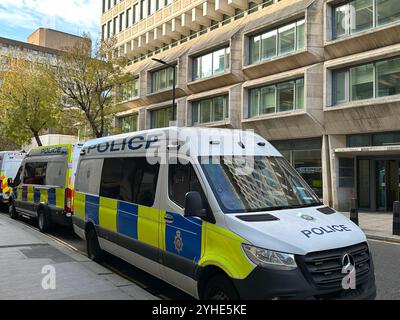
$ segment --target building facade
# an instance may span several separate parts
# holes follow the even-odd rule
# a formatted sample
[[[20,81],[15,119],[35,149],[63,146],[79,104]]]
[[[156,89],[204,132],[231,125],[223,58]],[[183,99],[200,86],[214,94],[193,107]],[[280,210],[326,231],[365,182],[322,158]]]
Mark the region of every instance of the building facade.
[[[348,211],[352,198],[357,198],[361,209],[375,211],[390,211],[400,192],[400,0],[252,0],[125,0],[119,1],[103,0],[101,30],[103,39],[117,37],[116,54],[127,56],[131,62],[127,69],[133,79],[121,87],[124,111],[118,115],[116,122],[123,132],[167,126],[173,121],[180,126],[201,126],[252,129],[273,143],[294,166],[327,205]],[[173,69],[151,59],[160,59],[177,67],[176,106],[172,105]]]

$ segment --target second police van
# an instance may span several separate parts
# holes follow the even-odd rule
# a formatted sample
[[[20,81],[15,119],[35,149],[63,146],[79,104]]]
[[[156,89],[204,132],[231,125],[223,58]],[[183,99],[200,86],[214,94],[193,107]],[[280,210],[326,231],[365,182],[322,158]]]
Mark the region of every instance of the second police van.
[[[376,294],[373,260],[364,233],[343,215],[323,205],[307,184],[274,147],[263,138],[253,133],[225,129],[167,128],[126,134],[89,141],[83,147],[77,171],[73,222],[75,232],[86,241],[89,258],[100,261],[105,251],[121,258],[197,298],[222,300],[241,299],[374,299]]]
[[[40,232],[48,232],[53,224],[57,224],[67,226],[72,226],[72,214],[73,210],[72,206],[76,168],[82,144],[66,144],[64,145],[58,145],[34,148],[28,153],[11,184],[13,188],[13,195],[9,203],[9,213],[12,218],[17,218],[20,214],[32,218],[37,218]]]
[[[0,152],[0,203],[7,204],[12,193],[12,188],[8,184],[8,178],[14,178],[20,166],[23,159],[25,158],[26,152],[14,151],[4,152]]]

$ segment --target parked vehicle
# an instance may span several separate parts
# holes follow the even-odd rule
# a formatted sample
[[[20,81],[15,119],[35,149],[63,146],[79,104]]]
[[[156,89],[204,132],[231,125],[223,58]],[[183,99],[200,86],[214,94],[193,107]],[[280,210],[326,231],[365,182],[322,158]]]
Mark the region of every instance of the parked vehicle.
[[[373,299],[376,294],[373,262],[364,233],[346,217],[323,204],[301,177],[272,145],[256,134],[225,129],[168,128],[126,134],[89,141],[83,147],[77,170],[73,223],[75,232],[86,241],[88,254],[92,260],[101,261],[104,251],[119,257],[197,298],[209,299]]]
[[[53,223],[68,226],[72,225],[72,216],[73,210],[72,205],[74,188],[75,174],[78,159],[82,144],[70,144],[41,147],[32,149],[23,161],[18,171],[14,180],[10,182],[14,190],[13,195],[9,202],[9,213],[12,218],[18,218],[19,214],[32,218],[37,218],[40,231],[45,232],[49,231]]]
[[[20,166],[23,159],[25,158],[26,154],[25,152],[15,151],[10,151],[6,152],[0,152],[0,203],[8,204],[12,192],[12,188],[8,184],[8,178],[14,178]]]

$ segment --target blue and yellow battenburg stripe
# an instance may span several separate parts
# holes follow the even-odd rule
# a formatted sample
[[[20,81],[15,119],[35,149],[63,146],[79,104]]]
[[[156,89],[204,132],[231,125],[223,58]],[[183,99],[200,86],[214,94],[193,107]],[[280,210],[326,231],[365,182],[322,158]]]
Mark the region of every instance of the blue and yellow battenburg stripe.
[[[79,193],[75,193],[74,200],[74,216],[82,221],[91,222],[95,225],[170,253],[178,255],[204,267],[209,265],[213,265],[222,268],[231,278],[244,279],[250,274],[254,267],[244,255],[241,246],[246,241],[228,230],[196,218],[187,218],[178,214],[157,209],[106,198]],[[164,218],[167,213],[174,218],[173,223],[166,223]]]
[[[62,209],[64,208],[65,200],[65,189],[60,187],[54,188],[45,189],[41,188],[38,188],[34,186],[21,186],[13,188],[13,192],[12,197],[15,200],[29,203],[39,205],[37,204],[44,203],[50,206]]]

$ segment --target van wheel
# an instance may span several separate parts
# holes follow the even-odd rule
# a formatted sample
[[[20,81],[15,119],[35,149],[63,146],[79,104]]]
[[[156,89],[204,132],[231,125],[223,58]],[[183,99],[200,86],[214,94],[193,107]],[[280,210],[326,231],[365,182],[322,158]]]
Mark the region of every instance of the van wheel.
[[[39,231],[43,233],[45,233],[49,231],[51,227],[51,223],[50,218],[46,211],[44,209],[40,209],[38,212],[38,223]]]
[[[19,216],[16,210],[15,206],[13,202],[12,201],[9,205],[9,214],[10,218],[15,220],[18,219]]]
[[[208,280],[204,292],[204,300],[239,300],[239,296],[236,290],[228,277],[221,275],[217,275]]]
[[[99,263],[103,261],[104,257],[104,253],[102,249],[100,247],[96,231],[92,227],[86,234],[87,253],[89,258],[90,259],[94,261]]]

